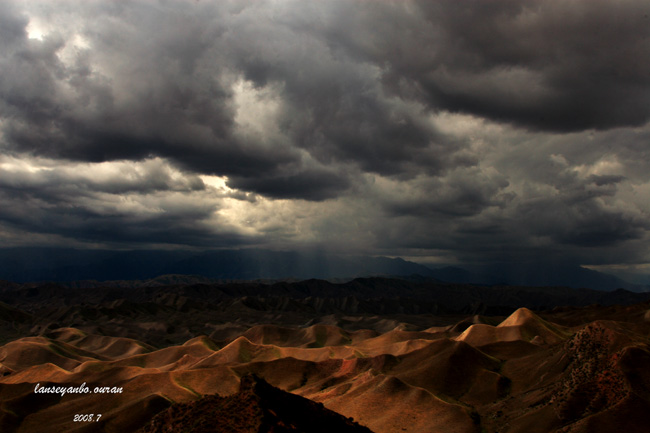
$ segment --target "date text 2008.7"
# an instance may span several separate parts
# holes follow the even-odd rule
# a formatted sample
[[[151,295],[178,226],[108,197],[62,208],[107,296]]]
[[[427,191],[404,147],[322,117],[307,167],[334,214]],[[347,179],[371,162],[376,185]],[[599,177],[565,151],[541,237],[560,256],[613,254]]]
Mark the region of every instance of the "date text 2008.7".
[[[102,415],[103,414],[75,414],[74,417],[73,422],[94,422],[99,421]]]

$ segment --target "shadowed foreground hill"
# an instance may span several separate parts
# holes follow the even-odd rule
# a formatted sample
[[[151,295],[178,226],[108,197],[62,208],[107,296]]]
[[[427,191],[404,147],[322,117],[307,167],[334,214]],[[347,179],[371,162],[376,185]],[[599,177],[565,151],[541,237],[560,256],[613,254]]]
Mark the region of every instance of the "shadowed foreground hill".
[[[253,433],[263,432],[276,433],[373,433],[369,429],[337,413],[327,409],[322,405],[273,387],[261,379],[253,375],[247,375],[241,379],[239,392],[227,397],[221,397],[216,395],[206,396],[197,401],[185,404],[175,404],[155,417],[148,425],[141,429],[139,433],[157,433],[178,432],[196,433],[209,432],[224,432]]]

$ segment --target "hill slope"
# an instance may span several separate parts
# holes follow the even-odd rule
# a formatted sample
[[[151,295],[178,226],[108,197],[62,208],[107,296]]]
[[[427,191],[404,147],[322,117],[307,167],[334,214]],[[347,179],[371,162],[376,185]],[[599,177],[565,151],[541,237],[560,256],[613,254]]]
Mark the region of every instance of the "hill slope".
[[[372,433],[370,430],[337,413],[327,409],[323,405],[278,389],[254,375],[247,375],[241,379],[239,392],[226,397],[211,395],[187,404],[175,404],[159,414],[138,433],[153,433],[180,432],[195,433],[211,431],[231,431],[241,433],[271,432],[276,433]]]

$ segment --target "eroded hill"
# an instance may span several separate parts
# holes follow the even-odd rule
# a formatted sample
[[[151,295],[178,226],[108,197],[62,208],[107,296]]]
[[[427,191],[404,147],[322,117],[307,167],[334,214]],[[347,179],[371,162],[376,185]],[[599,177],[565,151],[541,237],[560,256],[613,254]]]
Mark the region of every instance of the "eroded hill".
[[[224,285],[216,291],[210,286],[177,286],[162,288],[74,291],[56,286],[14,286],[4,289],[1,322],[5,341],[0,348],[0,432],[132,432],[144,427],[170,406],[190,411],[208,401],[222,423],[230,403],[259,408],[258,415],[269,409],[284,426],[297,425],[262,400],[241,400],[241,379],[253,374],[278,389],[309,400],[355,421],[377,433],[486,432],[646,432],[645,415],[650,408],[650,318],[648,302],[625,305],[558,307],[542,311],[510,306],[527,296],[532,304],[583,294],[589,300],[590,292],[567,293],[549,288],[549,299],[540,299],[543,289],[467,288],[458,292],[459,299],[442,304],[451,287],[419,298],[415,295],[426,286],[397,285],[391,298],[388,279],[352,281],[353,287],[315,281],[279,284],[273,297],[268,285]],[[35,388],[75,388],[84,384],[89,393],[36,393]],[[509,309],[508,315],[476,314],[489,308]],[[343,287],[356,290],[356,296],[343,296]],[[436,314],[431,305],[443,306],[446,313]],[[626,292],[607,295],[632,300]],[[481,297],[489,303],[471,304]],[[382,294],[383,298],[371,298],[370,293]]]

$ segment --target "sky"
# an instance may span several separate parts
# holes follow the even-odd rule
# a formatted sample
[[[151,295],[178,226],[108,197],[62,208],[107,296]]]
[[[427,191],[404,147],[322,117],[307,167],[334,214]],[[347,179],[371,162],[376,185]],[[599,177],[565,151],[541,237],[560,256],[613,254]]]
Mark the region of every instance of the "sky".
[[[518,0],[195,1],[21,1],[1,0],[0,5],[0,245],[119,249],[265,248],[279,250],[321,249],[337,253],[398,256],[429,264],[472,264],[527,261],[560,261],[601,269],[648,270],[650,261],[650,3],[643,0],[526,1]]]

